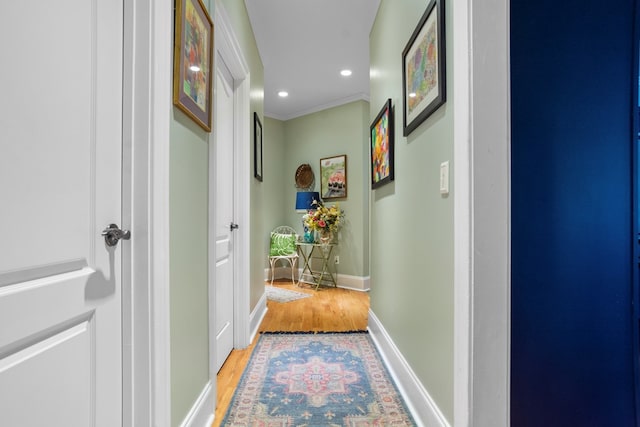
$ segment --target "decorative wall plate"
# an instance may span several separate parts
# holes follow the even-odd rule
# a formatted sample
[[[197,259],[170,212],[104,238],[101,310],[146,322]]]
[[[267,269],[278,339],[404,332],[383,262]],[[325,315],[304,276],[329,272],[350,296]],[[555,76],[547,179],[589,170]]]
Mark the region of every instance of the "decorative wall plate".
[[[297,169],[295,175],[295,179],[296,187],[300,189],[308,189],[313,185],[314,181],[314,175],[310,165],[308,164],[301,164]]]

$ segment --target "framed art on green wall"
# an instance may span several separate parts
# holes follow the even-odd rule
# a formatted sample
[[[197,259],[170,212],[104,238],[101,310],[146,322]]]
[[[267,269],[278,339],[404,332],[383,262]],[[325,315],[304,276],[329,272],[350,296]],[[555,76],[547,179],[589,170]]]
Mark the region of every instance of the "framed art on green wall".
[[[320,159],[321,191],[321,199],[343,198],[347,197],[347,155],[340,155],[332,157]]]
[[[371,184],[373,189],[377,188],[393,180],[394,176],[394,120],[393,115],[392,100],[388,99],[370,126]]]
[[[402,53],[403,103],[403,135],[407,136],[442,105],[446,100],[446,73],[444,0],[431,0]]]
[[[176,0],[176,24],[174,46],[173,103],[207,132],[211,132],[212,122],[212,69],[213,37],[213,23],[204,5],[201,0]]]

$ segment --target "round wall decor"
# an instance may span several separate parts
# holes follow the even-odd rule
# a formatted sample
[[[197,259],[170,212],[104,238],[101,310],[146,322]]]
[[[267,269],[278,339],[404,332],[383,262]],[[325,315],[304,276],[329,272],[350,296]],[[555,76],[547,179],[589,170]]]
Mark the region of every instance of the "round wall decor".
[[[297,188],[302,189],[309,189],[313,185],[314,181],[314,175],[310,165],[308,164],[301,164],[297,169],[295,175],[295,183]]]

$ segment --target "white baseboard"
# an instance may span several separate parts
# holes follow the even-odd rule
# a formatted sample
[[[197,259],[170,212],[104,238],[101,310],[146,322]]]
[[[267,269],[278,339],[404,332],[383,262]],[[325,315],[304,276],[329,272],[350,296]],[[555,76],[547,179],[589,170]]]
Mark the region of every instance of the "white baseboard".
[[[274,267],[274,280],[281,279],[291,279],[291,268],[288,266],[281,266],[279,265]],[[264,280],[270,282],[271,278],[271,272],[270,268],[264,268]],[[294,269],[294,277],[297,279],[299,275],[299,269]]]
[[[251,343],[255,337],[258,333],[259,327],[267,312],[266,300],[266,292],[264,292],[260,299],[253,310],[250,315],[250,337],[249,342]]]
[[[336,280],[338,285],[338,287],[348,289],[367,292],[370,290],[370,279],[367,275],[366,277],[341,274],[337,274]]]
[[[180,425],[180,427],[210,427],[214,419],[214,409],[216,404],[214,395],[212,392],[212,385],[209,380],[205,386],[200,395],[183,421]]]
[[[356,276],[337,273],[336,280],[338,287],[348,289],[360,291],[370,291],[370,280],[369,276],[364,277],[362,276]],[[274,269],[274,279],[291,279],[291,272],[290,267],[284,266],[276,266]],[[270,283],[271,278],[270,268],[264,268],[264,280]],[[297,281],[301,274],[301,268],[298,268],[294,275]]]
[[[436,404],[428,393],[388,334],[380,321],[371,310],[369,310],[368,323],[368,328],[371,336],[405,401],[418,425],[433,427],[450,427],[450,425]]]

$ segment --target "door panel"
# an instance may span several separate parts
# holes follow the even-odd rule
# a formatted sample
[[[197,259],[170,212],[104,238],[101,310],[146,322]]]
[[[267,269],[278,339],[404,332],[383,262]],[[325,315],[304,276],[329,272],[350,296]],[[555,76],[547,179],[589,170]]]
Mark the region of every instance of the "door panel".
[[[53,425],[67,425],[72,426],[91,425],[91,409],[92,392],[91,357],[92,325],[89,320],[83,320],[81,323],[62,328],[51,336],[44,339],[35,338],[32,344],[0,361],[0,383],[13,387],[13,393],[3,393],[2,417],[4,425],[20,426]],[[28,402],[37,405],[37,410],[25,411],[25,395],[29,396]],[[61,393],[60,384],[65,384],[65,392]],[[58,368],[52,370],[52,365]]]
[[[0,425],[40,426],[48,425],[112,427],[121,424],[122,399],[121,336],[120,248],[107,248],[100,232],[110,223],[121,223],[122,57],[123,1],[70,0],[63,6],[50,2],[8,2],[0,15],[0,45],[8,63],[0,69],[0,78],[7,83],[0,108],[2,143],[0,150],[0,220],[3,225],[3,244],[0,250],[0,352]]]
[[[217,116],[216,147],[216,227],[215,231],[216,241],[215,317],[216,343],[215,367],[218,371],[233,348],[234,327],[233,323],[234,313],[234,235],[229,226],[234,220],[234,157],[233,153],[234,145],[234,103],[233,80],[230,72],[219,57],[216,75],[216,112]]]

